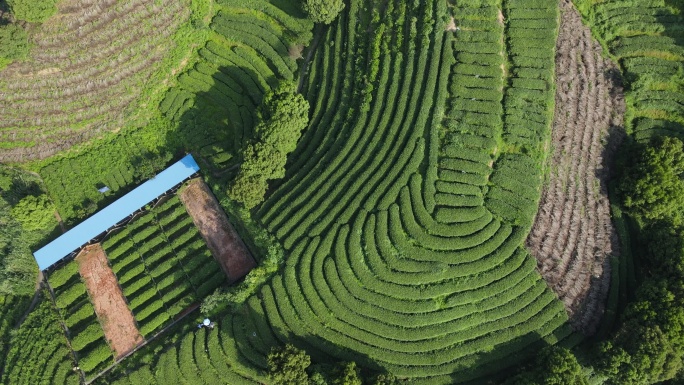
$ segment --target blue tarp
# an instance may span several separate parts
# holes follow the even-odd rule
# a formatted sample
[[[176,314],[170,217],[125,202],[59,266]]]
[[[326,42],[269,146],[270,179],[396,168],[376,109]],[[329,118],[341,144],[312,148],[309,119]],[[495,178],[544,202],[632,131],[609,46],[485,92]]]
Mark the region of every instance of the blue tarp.
[[[37,251],[34,254],[40,270],[45,270],[58,261],[84,245],[100,234],[106,231],[119,222],[186,179],[198,171],[199,167],[191,155],[187,155],[182,159],[103,209]]]

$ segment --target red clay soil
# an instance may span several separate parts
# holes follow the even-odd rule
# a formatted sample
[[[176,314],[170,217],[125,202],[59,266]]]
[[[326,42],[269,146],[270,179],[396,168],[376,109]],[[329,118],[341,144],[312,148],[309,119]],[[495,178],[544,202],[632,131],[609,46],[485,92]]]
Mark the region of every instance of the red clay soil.
[[[602,57],[600,45],[592,39],[589,28],[583,25],[580,15],[569,0],[561,3],[562,14],[557,46],[556,70],[557,78],[556,107],[553,130],[553,150],[549,185],[545,187],[537,216],[527,241],[528,248],[537,259],[540,272],[565,305],[574,327],[588,335],[594,333],[604,311],[610,280],[610,256],[619,254],[616,232],[611,221],[606,181],[610,178],[610,159],[625,133],[622,127],[625,104],[620,83],[614,75],[618,70],[609,60]]]
[[[110,346],[115,352],[117,358],[123,356],[144,341],[137,328],[132,314],[125,301],[115,276],[108,264],[105,253],[100,244],[85,247],[85,249],[75,258],[79,265],[79,272],[83,278],[97,315],[101,323],[106,338]]]
[[[179,195],[187,210],[216,260],[218,261],[228,278],[229,283],[233,283],[244,276],[257,265],[238,234],[229,222],[227,217],[218,202],[204,182],[199,178],[193,180]]]

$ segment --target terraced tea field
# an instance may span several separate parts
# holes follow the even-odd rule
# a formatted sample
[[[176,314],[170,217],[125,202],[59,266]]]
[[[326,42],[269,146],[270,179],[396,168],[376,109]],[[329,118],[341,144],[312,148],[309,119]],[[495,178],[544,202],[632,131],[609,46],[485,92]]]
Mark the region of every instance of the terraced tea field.
[[[132,120],[138,108],[137,99],[146,83],[159,67],[160,62],[174,45],[172,36],[190,14],[189,1],[183,0],[146,1],[140,0],[114,1],[67,0],[59,2],[59,14],[45,22],[32,38],[33,46],[30,60],[12,65],[1,72],[0,79],[0,162],[13,162],[45,158],[95,136],[102,132],[120,129]]]
[[[216,357],[210,341],[188,336],[172,350],[163,353],[153,368],[143,367],[131,379],[159,370],[156,384],[175,375],[190,379],[199,372],[207,383],[228,374],[265,383],[266,356],[271,346],[293,341],[318,360],[353,360],[365,366],[387,370],[402,378],[423,384],[474,383],[523,361],[543,343],[572,345],[577,343],[563,305],[536,269],[535,259],[523,248],[539,202],[553,114],[555,49],[560,14],[558,4],[545,1],[489,0],[448,8],[443,1],[368,3],[353,0],[337,22],[327,31],[313,58],[304,88],[312,106],[311,122],[287,168],[286,177],[256,213],[268,229],[280,239],[289,253],[284,269],[239,311],[219,320],[222,349],[216,363],[228,357],[229,367],[206,369],[205,354]],[[445,31],[451,12],[459,29],[452,33]]]
[[[163,114],[179,125],[178,130],[186,147],[193,148],[219,170],[235,165],[235,155],[243,144],[253,136],[252,131],[256,117],[255,112],[265,92],[275,86],[280,79],[294,79],[297,69],[296,52],[311,41],[312,22],[304,17],[296,5],[286,2],[219,0],[213,4],[214,15],[209,26],[211,31],[205,44],[199,49],[197,62],[178,77],[177,85],[169,91],[159,107]]]
[[[60,16],[44,25],[34,39],[45,51],[0,73],[0,98],[7,114],[0,118],[0,160],[41,158],[135,119],[136,98],[151,92],[144,80],[168,51],[170,36],[183,24],[205,40],[193,42],[191,57],[164,77],[168,93],[146,102],[160,102],[156,123],[35,164],[63,217],[74,221],[105,200],[91,185],[108,184],[115,195],[140,179],[136,169],[150,152],[161,157],[191,151],[209,168],[204,178],[222,207],[252,222],[237,229],[261,266],[242,283],[260,282],[245,302],[211,315],[215,329],[183,325],[125,365],[96,380],[100,384],[270,384],[267,356],[272,348],[290,342],[311,356],[314,363],[357,362],[367,372],[388,372],[412,384],[486,384],[508,378],[547,344],[573,348],[595,333],[601,339],[609,334],[628,294],[627,267],[632,264],[624,220],[614,224],[611,212],[620,214],[619,203],[608,199],[608,181],[614,174],[613,159],[622,140],[644,143],[657,134],[684,136],[684,103],[681,79],[684,69],[682,5],[666,0],[574,0],[425,0],[345,1],[345,9],[331,25],[314,25],[295,0],[177,0],[72,3],[63,1]],[[141,336],[148,339],[226,281],[178,198],[174,196],[107,237],[103,246]],[[283,80],[296,80],[310,105],[310,122],[288,160],[284,178],[270,182],[265,201],[249,212],[225,196],[246,145],[259,140],[254,130],[263,96]],[[86,374],[95,373],[113,358],[73,261],[50,275],[60,317],[69,330],[69,342]],[[81,44],[100,44],[108,35],[113,41],[84,73],[88,53],[66,43],[66,36],[82,36]],[[274,274],[260,270],[276,248],[287,253]],[[64,353],[52,360],[58,383],[75,381],[64,372]],[[604,380],[591,363],[582,363],[595,384]],[[258,243],[278,246],[259,255],[251,247]],[[87,23],[71,7],[93,9]],[[39,80],[30,88],[16,79],[29,75]],[[137,33],[126,27],[137,21],[147,26]],[[98,81],[79,82],[81,72]],[[237,289],[226,287],[231,305]],[[51,60],[66,61],[57,71]]]

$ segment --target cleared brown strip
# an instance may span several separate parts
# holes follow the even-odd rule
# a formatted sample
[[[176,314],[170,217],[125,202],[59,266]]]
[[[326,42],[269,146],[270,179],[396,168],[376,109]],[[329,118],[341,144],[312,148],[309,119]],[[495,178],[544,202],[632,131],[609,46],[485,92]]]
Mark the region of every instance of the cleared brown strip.
[[[581,17],[570,1],[561,1],[562,16],[557,45],[556,67],[557,85],[554,122],[552,135],[553,147],[549,182],[544,190],[535,222],[527,240],[527,246],[537,259],[540,272],[565,305],[574,327],[589,335],[596,331],[603,313],[610,283],[610,256],[619,254],[617,237],[611,221],[607,187],[612,157],[624,134],[622,128],[625,105],[619,80],[613,75],[619,72],[616,66],[603,56],[601,47],[591,36],[589,28],[583,25]]]
[[[144,340],[137,328],[132,314],[125,301],[115,276],[108,264],[105,253],[100,244],[86,247],[76,258],[79,265],[79,271],[84,280],[96,313],[101,323],[106,338],[110,346],[115,352],[117,358],[126,354]]]
[[[245,245],[229,222],[227,217],[221,208],[218,202],[202,179],[195,179],[181,192],[179,196],[213,255],[217,260],[226,274],[230,283],[240,279],[257,265]]]

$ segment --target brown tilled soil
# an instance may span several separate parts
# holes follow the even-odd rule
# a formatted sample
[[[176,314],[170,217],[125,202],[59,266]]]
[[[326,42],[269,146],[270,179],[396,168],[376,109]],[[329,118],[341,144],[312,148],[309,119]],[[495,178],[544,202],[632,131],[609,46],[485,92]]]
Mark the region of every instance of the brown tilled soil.
[[[583,25],[579,13],[569,1],[561,0],[562,17],[557,47],[556,68],[557,86],[550,182],[544,190],[534,226],[527,240],[527,246],[537,259],[540,272],[564,303],[575,328],[589,334],[594,333],[603,313],[610,280],[610,267],[609,256],[619,254],[617,236],[611,222],[606,182],[610,176],[609,164],[615,149],[624,136],[622,127],[625,108],[622,90],[615,65],[601,56],[601,46],[590,36],[590,30]]]
[[[79,267],[79,272],[83,278],[97,315],[102,325],[105,336],[110,346],[115,352],[117,358],[123,356],[144,341],[137,328],[132,314],[125,301],[115,276],[110,268],[104,251],[101,246],[97,244],[86,248],[76,257]]]
[[[226,274],[230,283],[240,279],[257,265],[245,245],[229,222],[227,217],[218,202],[204,182],[199,178],[190,182],[188,186],[179,194],[180,198],[208,246],[213,255],[217,260]]]

